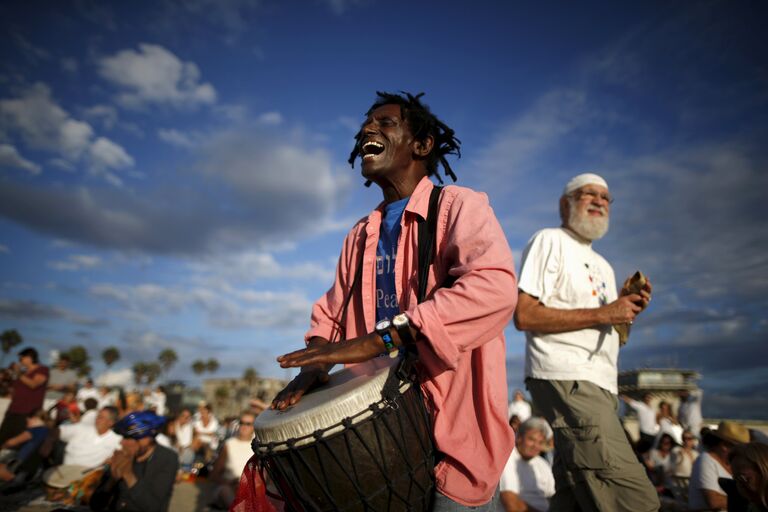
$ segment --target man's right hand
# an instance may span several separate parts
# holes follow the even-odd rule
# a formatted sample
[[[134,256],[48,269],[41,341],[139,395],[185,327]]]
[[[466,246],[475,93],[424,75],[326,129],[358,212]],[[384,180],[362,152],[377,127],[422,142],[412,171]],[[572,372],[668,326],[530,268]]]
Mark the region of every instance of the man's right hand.
[[[639,312],[644,309],[637,303],[642,303],[647,300],[639,294],[628,294],[620,297],[616,300],[600,308],[602,318],[601,323],[606,325],[621,324],[631,324]]]
[[[270,408],[272,409],[283,410],[296,404],[306,392],[318,386],[326,383],[329,379],[328,371],[324,367],[314,366],[305,366],[300,372],[275,398],[272,402]]]

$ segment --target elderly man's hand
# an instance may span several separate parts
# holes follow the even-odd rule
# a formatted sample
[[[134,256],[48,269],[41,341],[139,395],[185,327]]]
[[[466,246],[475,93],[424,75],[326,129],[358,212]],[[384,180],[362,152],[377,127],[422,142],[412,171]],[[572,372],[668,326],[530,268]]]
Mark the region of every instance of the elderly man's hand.
[[[601,324],[609,325],[620,324],[631,324],[639,312],[641,312],[644,306],[639,305],[644,299],[641,295],[637,294],[622,295],[615,301],[600,308],[602,319]]]
[[[647,277],[643,276],[645,281],[641,289],[635,293],[640,295],[641,299],[636,302],[637,305],[641,307],[641,311],[646,308],[651,300],[652,290],[652,286]],[[629,290],[633,276],[629,276],[625,281],[622,287],[620,295],[623,296],[628,296],[633,294],[633,292]]]

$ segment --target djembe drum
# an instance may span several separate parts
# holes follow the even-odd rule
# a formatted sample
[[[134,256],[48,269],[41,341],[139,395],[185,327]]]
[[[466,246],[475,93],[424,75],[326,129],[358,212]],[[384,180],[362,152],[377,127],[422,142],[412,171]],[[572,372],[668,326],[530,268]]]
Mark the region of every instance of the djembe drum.
[[[429,417],[419,389],[404,374],[401,361],[383,357],[330,374],[329,383],[307,394],[294,406],[284,411],[268,410],[260,414],[255,423],[255,438],[252,445],[257,457],[286,501],[286,510],[327,511],[371,511],[429,510],[433,494],[435,454]]]

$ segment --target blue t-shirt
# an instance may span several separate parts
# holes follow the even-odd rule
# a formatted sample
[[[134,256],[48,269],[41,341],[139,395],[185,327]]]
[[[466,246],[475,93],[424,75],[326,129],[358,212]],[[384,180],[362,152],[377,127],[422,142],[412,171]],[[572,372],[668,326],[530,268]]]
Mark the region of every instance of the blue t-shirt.
[[[398,240],[401,229],[400,221],[404,210],[410,198],[405,198],[385,205],[377,248],[376,269],[376,321],[386,318],[391,319],[400,312],[397,297],[395,283],[395,264]]]
[[[16,457],[19,461],[23,462],[39,448],[48,435],[49,429],[44,426],[34,427],[26,429],[31,434],[32,438],[21,445],[17,453]]]

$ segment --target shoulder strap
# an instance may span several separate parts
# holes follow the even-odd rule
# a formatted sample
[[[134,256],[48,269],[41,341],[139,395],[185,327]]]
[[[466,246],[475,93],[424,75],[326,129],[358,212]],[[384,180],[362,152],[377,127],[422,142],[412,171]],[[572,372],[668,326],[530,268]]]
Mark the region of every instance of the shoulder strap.
[[[361,277],[363,268],[365,247],[366,233],[364,227],[362,231],[360,256],[357,269],[351,285],[344,300],[343,307],[336,321],[337,327],[332,334],[330,341],[332,342],[338,340],[335,339],[337,335],[341,336],[338,341],[342,341],[346,339],[346,330],[344,326],[346,323],[346,316],[349,304],[355,289]]]
[[[443,187],[435,186],[431,192],[429,202],[428,212],[426,220],[420,218],[418,229],[418,290],[417,299],[419,303],[423,302],[426,296],[427,283],[430,265],[432,264],[435,254],[435,244],[437,220],[437,213],[440,195]]]

